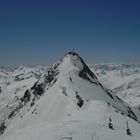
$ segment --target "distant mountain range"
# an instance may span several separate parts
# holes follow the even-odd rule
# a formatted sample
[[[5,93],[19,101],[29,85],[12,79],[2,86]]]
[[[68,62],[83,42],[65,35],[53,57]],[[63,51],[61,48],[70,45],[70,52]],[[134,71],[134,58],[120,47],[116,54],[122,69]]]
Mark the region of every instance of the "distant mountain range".
[[[99,64],[95,65],[90,65],[91,70],[96,73],[97,77],[101,80],[104,85],[110,89],[123,100],[132,105],[139,108],[140,102],[140,65],[138,64]]]

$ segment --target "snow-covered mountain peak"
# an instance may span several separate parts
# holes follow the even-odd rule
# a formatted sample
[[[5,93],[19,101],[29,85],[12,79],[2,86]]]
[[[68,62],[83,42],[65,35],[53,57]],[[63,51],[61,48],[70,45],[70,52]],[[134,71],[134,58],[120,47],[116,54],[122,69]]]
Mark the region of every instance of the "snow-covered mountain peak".
[[[53,65],[52,66],[50,69],[49,74],[51,70],[52,71],[54,72],[52,73],[58,73],[54,75],[58,75],[59,72],[59,76],[64,76],[62,77],[67,76],[73,74],[79,75],[79,77],[80,77],[87,80],[91,82],[93,82],[97,81],[97,77],[94,74],[85,63],[84,61],[77,53],[73,52],[70,52],[68,53],[57,62]]]
[[[83,72],[85,73],[90,75],[90,76],[95,78],[96,79],[97,79],[95,75],[91,72],[89,68],[85,63],[84,61],[77,53],[73,52],[69,52],[68,54],[64,56],[63,61],[63,63],[67,69],[70,69],[70,67],[74,69],[74,68],[78,70],[80,72],[84,71]]]
[[[56,94],[53,96],[58,96],[60,93],[65,95],[75,100],[76,94],[86,101],[91,100],[96,100],[106,102],[117,109],[118,110],[136,120],[138,119],[139,120],[131,108],[128,106],[120,99],[112,93],[112,91],[102,85],[100,81],[98,80],[94,74],[85,63],[84,61],[77,53],[73,52],[69,52],[56,63],[51,67],[47,74],[45,74],[38,83],[36,83],[32,89],[35,90],[33,93],[36,93],[40,95],[40,90],[41,92],[41,96],[42,94],[44,95],[45,93],[45,96],[51,91],[52,94]]]
[[[107,127],[106,121],[112,116],[113,120],[116,120],[116,122],[119,121],[119,126],[122,130],[124,128],[122,124],[127,118],[131,122],[135,120],[135,124],[140,121],[140,114],[133,108],[124,102],[122,100],[112,93],[112,91],[102,85],[102,84],[91,71],[84,61],[77,53],[73,52],[69,52],[57,62],[55,64],[48,68],[47,72],[44,72],[41,77],[32,87],[25,91],[24,96],[15,99],[12,103],[2,108],[0,113],[4,114],[0,124],[5,124],[4,131],[4,140],[12,139],[13,134],[17,134],[22,133],[27,136],[25,140],[39,139],[44,140],[49,136],[49,140],[64,139],[73,139],[68,137],[58,136],[63,133],[58,131],[67,130],[71,135],[72,133],[68,131],[70,130],[72,125],[72,130],[78,130],[78,137],[82,134],[83,128],[85,132],[85,130],[90,127],[94,130],[96,126],[100,128],[101,126],[105,130],[110,134],[110,132]],[[25,130],[31,129],[29,128],[33,129],[32,138],[29,138],[26,134]],[[50,138],[48,132],[51,130]],[[18,77],[22,76],[21,73]],[[94,126],[90,126],[91,123]],[[99,130],[95,130],[96,133]],[[78,140],[81,138],[75,138]],[[45,138],[42,134],[44,135],[45,132]],[[58,124],[60,126],[57,128]],[[19,139],[19,136],[16,137]]]
[[[61,69],[65,70],[66,72],[67,70],[70,71],[72,69],[76,69],[80,71],[84,69],[85,71],[89,71],[89,69],[87,65],[86,65],[84,61],[79,55],[80,54],[78,54],[74,52],[70,52],[68,53],[60,60],[61,62]]]
[[[72,70],[77,70],[75,69],[79,70],[82,70],[83,68],[83,62],[82,64],[83,60],[82,59],[77,53],[73,52],[70,52],[68,53],[52,66],[52,69],[59,69],[59,71],[63,72],[61,73],[65,72],[65,73]]]

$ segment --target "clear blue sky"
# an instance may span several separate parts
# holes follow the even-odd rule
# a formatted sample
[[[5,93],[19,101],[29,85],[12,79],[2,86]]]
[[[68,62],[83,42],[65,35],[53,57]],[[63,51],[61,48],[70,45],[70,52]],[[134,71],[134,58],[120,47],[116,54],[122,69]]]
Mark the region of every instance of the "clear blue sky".
[[[88,63],[115,62],[121,63],[136,62],[140,62],[140,0],[0,0],[0,65],[32,65],[36,64],[45,65],[55,62],[58,58],[62,56],[67,52],[74,48]]]

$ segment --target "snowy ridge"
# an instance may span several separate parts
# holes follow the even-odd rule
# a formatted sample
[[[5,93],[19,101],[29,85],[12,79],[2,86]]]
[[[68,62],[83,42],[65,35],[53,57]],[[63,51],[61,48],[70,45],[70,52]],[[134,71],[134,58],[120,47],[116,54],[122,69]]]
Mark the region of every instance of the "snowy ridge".
[[[6,126],[5,132],[1,136],[2,140],[13,140],[17,139],[36,140],[43,140],[47,139],[52,140],[73,140],[94,140],[104,139],[106,140],[114,138],[119,139],[136,139],[138,140],[139,136],[140,124],[137,122],[140,122],[140,113],[136,110],[127,104],[122,101],[122,100],[112,93],[112,91],[104,87],[99,81],[95,75],[88,67],[83,60],[78,54],[73,52],[70,52],[49,68],[49,70],[44,74],[42,74],[41,78],[37,81],[35,83],[31,88],[27,89],[23,96],[21,98],[15,99],[14,104],[15,109],[8,111],[9,107],[4,109],[6,110],[2,113],[6,112],[4,116],[7,116],[7,118],[3,118]],[[125,132],[125,121],[128,120],[130,125],[133,129],[133,137],[128,137]],[[110,117],[112,118],[115,130],[108,129],[108,120]],[[81,105],[78,105],[80,100]]]

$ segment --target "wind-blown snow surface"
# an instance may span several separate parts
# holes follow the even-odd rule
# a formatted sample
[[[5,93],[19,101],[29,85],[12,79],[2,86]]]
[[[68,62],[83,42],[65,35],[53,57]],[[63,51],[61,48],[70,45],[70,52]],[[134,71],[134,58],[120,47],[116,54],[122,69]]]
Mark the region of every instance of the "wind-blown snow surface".
[[[48,72],[41,77],[39,81],[37,81],[31,89],[27,91],[21,99],[17,99],[17,104],[15,107],[14,114],[4,120],[7,127],[3,135],[1,135],[0,139],[5,140],[71,140],[116,140],[120,139],[127,140],[139,140],[140,134],[139,135],[140,127],[140,113],[125,103],[106,88],[104,88],[97,78],[90,70],[81,58],[76,53],[70,52],[62,58],[55,64],[50,68]],[[128,120],[130,129],[132,130],[132,136],[126,136],[126,120]],[[76,92],[84,101],[84,105],[80,108],[77,104],[78,101],[76,97]],[[109,117],[111,117],[113,122],[114,130],[110,130],[108,127]]]

